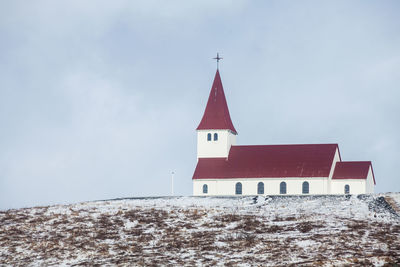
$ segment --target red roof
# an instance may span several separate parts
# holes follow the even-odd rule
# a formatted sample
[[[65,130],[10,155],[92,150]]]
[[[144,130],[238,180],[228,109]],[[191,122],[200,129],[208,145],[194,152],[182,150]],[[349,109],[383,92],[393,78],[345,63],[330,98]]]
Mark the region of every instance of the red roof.
[[[337,162],[334,171],[332,178],[333,179],[366,179],[367,177],[370,166],[372,167],[371,161],[353,161],[349,162]],[[373,178],[374,180],[374,184],[375,182],[375,178]]]
[[[292,177],[328,177],[331,169],[335,153],[338,148],[338,144],[303,144],[301,145],[272,145],[250,146],[232,146],[230,150],[228,158],[199,158],[193,177],[193,179],[221,178],[269,178]]]
[[[229,111],[226,100],[223,88],[221,79],[218,70],[217,70],[212,87],[210,93],[205,111],[197,130],[220,129],[226,129],[230,130],[235,134],[237,134],[230,117]]]

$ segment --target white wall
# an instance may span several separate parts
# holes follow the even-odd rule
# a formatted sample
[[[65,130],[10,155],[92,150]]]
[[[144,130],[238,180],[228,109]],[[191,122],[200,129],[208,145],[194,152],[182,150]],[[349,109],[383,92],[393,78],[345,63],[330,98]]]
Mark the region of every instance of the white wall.
[[[369,169],[366,182],[366,193],[374,193],[374,188],[375,186],[373,178],[372,168],[370,165]]]
[[[242,195],[257,195],[257,188],[258,182],[264,182],[264,195],[280,195],[280,182],[286,182],[287,188],[287,194],[302,194],[302,183],[306,180],[309,184],[309,190],[310,194],[327,194],[327,186],[326,186],[328,178],[320,178],[283,178],[285,179],[277,178],[259,178],[237,179],[197,179],[193,180],[193,195],[197,196],[208,195],[223,195],[227,196],[231,195],[235,195],[235,186],[237,182],[242,182]],[[203,194],[203,184],[208,184],[208,194]]]
[[[331,164],[331,169],[329,174],[329,178],[327,182],[327,191],[329,195],[332,192],[331,183],[332,178],[336,164],[336,162],[340,161],[340,157],[338,147],[335,152],[335,153],[332,165]]]
[[[366,192],[366,180],[364,179],[333,179],[331,182],[332,194],[344,194],[344,188],[347,183],[350,187],[350,194],[365,194]]]
[[[197,130],[197,158],[213,158],[228,157],[229,152],[231,145],[236,145],[236,135],[229,130]],[[212,141],[207,141],[207,133],[211,133],[212,137]],[[218,133],[218,141],[214,141],[214,133]]]
[[[197,179],[193,180],[193,195],[198,196],[202,196],[207,195],[214,196],[218,195],[223,196],[235,195],[235,186],[237,182],[242,182],[242,195],[257,195],[257,186],[259,182],[264,182],[264,195],[280,195],[280,182],[286,182],[288,195],[293,195],[302,194],[302,183],[306,180],[309,184],[309,194],[344,194],[344,187],[347,183],[350,187],[350,194],[362,194],[374,192],[374,185],[371,166],[369,170],[367,179],[351,179],[341,180],[343,179],[331,180],[337,160],[340,161],[339,152],[337,148],[329,175],[328,177],[310,178],[257,178],[235,179]],[[197,154],[198,158],[224,157],[228,157],[229,152],[231,145],[236,145],[236,135],[232,134],[230,130],[197,130],[198,137],[197,144],[198,152]],[[203,185],[208,184],[208,193],[203,195]],[[207,141],[207,134],[212,133],[212,141]],[[218,141],[213,141],[214,133],[218,133]]]

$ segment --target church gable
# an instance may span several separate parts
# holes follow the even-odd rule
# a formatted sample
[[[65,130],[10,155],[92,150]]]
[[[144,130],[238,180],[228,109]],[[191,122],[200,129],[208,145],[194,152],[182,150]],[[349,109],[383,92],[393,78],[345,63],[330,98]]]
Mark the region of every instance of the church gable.
[[[334,171],[332,178],[333,179],[367,179],[367,178],[370,168],[372,168],[372,165],[370,161],[351,161],[349,162],[337,162]],[[373,175],[374,184],[375,183],[375,179]]]

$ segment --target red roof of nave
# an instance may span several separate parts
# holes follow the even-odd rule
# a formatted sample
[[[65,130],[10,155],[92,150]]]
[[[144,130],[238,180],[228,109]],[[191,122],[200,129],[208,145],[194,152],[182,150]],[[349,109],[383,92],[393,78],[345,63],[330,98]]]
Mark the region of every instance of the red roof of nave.
[[[332,178],[333,179],[366,179],[369,171],[370,165],[372,169],[372,164],[371,161],[350,161],[348,162],[337,162],[334,171]],[[374,175],[372,170],[373,180],[376,185]]]
[[[247,146],[232,146],[230,150],[228,158],[199,158],[193,177],[193,179],[220,178],[218,179],[229,178],[268,178],[291,177],[328,177],[331,169],[335,153],[338,148],[338,144],[302,144],[300,145],[269,145]]]
[[[196,130],[222,129],[226,129],[230,130],[235,134],[237,134],[230,117],[229,111],[226,100],[220,75],[218,70],[217,70],[212,87],[210,93],[205,111],[201,121],[199,125]]]

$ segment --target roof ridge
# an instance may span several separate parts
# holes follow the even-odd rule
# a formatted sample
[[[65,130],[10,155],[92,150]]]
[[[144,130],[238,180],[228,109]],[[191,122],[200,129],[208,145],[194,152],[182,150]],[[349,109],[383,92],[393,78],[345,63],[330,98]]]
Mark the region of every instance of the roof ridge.
[[[370,161],[341,161],[341,163],[373,163]]]
[[[338,146],[338,143],[318,143],[314,144],[277,144],[261,145],[233,145],[236,147],[247,147],[264,146],[301,146],[318,145],[334,145]]]

